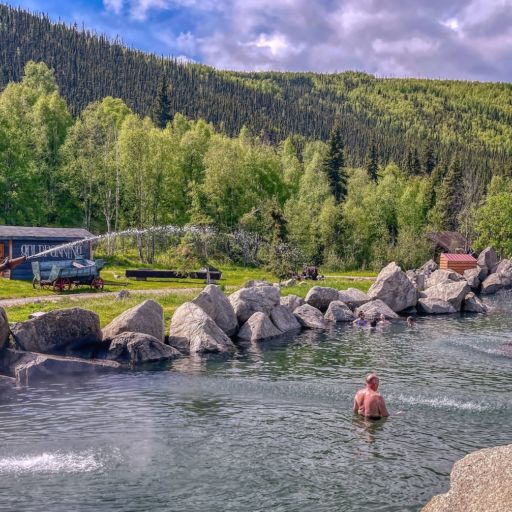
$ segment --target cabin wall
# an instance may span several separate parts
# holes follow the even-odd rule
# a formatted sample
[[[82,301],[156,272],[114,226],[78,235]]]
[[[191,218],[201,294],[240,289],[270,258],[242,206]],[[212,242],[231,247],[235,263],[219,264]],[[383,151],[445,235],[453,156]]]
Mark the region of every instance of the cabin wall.
[[[474,262],[468,261],[450,261],[446,259],[441,255],[440,262],[440,269],[448,270],[448,269],[456,272],[463,275],[465,270],[476,268],[477,264],[475,260]]]
[[[11,279],[24,280],[33,280],[33,275],[31,265],[31,261],[47,261],[75,259],[81,257],[92,259],[91,243],[86,243],[70,248],[57,250],[40,258],[33,259],[25,263],[14,268],[11,272]],[[65,238],[39,239],[12,240],[12,258],[16,258],[24,255],[28,257],[45,250],[78,240],[78,238]],[[0,244],[7,246],[8,240],[0,240]]]

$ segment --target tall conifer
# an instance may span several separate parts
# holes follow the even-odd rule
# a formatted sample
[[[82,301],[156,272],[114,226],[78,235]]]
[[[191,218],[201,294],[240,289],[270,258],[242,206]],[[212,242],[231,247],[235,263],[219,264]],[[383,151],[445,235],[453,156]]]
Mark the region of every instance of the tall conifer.
[[[347,193],[347,176],[345,166],[345,158],[344,147],[340,125],[335,125],[331,132],[328,144],[328,150],[325,158],[323,167],[328,179],[331,190],[337,202],[342,202]]]

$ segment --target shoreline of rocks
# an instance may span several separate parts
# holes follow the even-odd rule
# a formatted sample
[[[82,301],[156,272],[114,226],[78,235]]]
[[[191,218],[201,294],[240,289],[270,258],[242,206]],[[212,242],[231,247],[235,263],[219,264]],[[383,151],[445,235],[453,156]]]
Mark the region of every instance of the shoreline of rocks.
[[[217,285],[208,285],[194,299],[179,306],[172,317],[167,337],[162,307],[156,301],[148,300],[123,312],[102,330],[97,313],[79,308],[63,309],[35,315],[32,319],[9,326],[6,312],[0,307],[0,377],[3,385],[22,382],[26,384],[51,375],[129,368],[142,364],[170,360],[193,353],[231,353],[235,351],[237,341],[259,341],[306,329],[326,329],[330,323],[352,322],[361,311],[370,320],[384,315],[387,320],[399,319],[399,314],[452,314],[457,312],[486,313],[488,309],[476,293],[493,293],[499,289],[512,287],[512,262],[508,260],[499,261],[493,249],[487,248],[480,255],[476,268],[465,272],[463,276],[453,271],[440,269],[432,259],[417,270],[404,272],[394,261],[382,269],[367,294],[355,288],[340,291],[331,287],[313,286],[304,299],[292,294],[281,297],[280,286],[261,281],[250,281],[242,288],[227,297]]]

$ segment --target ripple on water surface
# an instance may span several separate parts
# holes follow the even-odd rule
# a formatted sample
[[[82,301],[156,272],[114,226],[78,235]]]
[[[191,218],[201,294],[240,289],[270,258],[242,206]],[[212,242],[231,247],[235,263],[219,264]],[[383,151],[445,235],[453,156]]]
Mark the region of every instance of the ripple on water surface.
[[[401,323],[382,330],[357,330],[341,325],[325,333],[304,332],[296,336],[242,347],[236,357],[184,358],[163,371],[146,371],[51,383],[0,397],[0,510],[5,511],[157,511],[240,512],[260,510],[287,511],[416,511],[434,494],[446,491],[453,462],[474,449],[512,442],[511,363],[505,347],[512,339],[510,294],[489,301],[494,308],[492,316],[421,318],[414,329],[408,329]],[[370,422],[351,416],[352,397],[369,371],[375,371],[381,376],[381,389],[394,416],[384,421]]]

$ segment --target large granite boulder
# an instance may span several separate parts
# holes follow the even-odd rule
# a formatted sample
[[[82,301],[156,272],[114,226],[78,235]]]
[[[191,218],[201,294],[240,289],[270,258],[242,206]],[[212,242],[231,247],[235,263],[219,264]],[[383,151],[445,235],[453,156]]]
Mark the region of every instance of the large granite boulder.
[[[154,337],[150,335],[142,333],[124,332],[113,338],[110,344],[106,358],[110,360],[114,360],[123,363],[129,363],[133,365],[159,361],[170,360],[180,356],[180,352],[174,348],[164,344]]]
[[[462,310],[466,312],[479,313],[485,313],[488,311],[488,307],[472,292],[471,292],[466,295],[462,306]]]
[[[244,340],[250,340],[252,341],[266,339],[281,335],[282,333],[272,322],[269,316],[261,312],[255,312],[240,329],[237,337]]]
[[[495,293],[501,289],[509,287],[511,283],[510,279],[497,273],[493,273],[488,276],[482,283],[481,288],[481,294],[491,294]]]
[[[434,271],[438,270],[439,267],[437,263],[432,259],[430,259],[421,266],[417,271],[417,273],[425,275],[428,278]]]
[[[238,327],[237,317],[229,300],[218,286],[210,284],[203,289],[203,290],[192,302],[202,308],[229,337],[237,333]]]
[[[479,270],[478,268],[474,268],[472,269],[468,269],[464,271],[464,277],[468,283],[468,284],[472,290],[478,290],[480,286],[481,282],[479,276]]]
[[[356,317],[357,317],[361,311],[365,314],[365,318],[369,320],[376,319],[380,318],[381,314],[385,315],[386,319],[396,319],[400,317],[383,301],[379,299],[375,299],[363,305],[356,309],[355,313]]]
[[[381,270],[376,280],[369,289],[368,296],[372,299],[379,299],[389,306],[393,311],[398,312],[415,306],[418,298],[416,286],[410,281],[400,267],[392,262]]]
[[[293,294],[291,294],[280,298],[280,303],[281,305],[286,307],[289,311],[293,313],[294,310],[298,307],[306,303],[304,299]]]
[[[453,270],[445,269],[439,269],[434,271],[426,281],[425,286],[426,289],[441,284],[445,283],[461,281],[465,278]]]
[[[370,301],[370,299],[368,295],[360,290],[355,288],[348,288],[347,290],[343,290],[339,292],[338,299],[348,305],[353,310],[358,307]]]
[[[504,512],[512,510],[512,487],[511,483],[512,467],[512,444],[484,449],[471,453],[455,463],[452,470],[450,480],[451,485],[448,493],[434,496],[422,510],[422,512]]]
[[[337,300],[330,303],[327,311],[324,316],[326,320],[333,322],[350,322],[354,320],[355,316],[351,309],[342,301]]]
[[[287,307],[280,305],[278,305],[271,311],[270,318],[275,326],[283,333],[301,329],[301,325],[291,311]]]
[[[496,270],[496,274],[498,274],[505,282],[509,280],[510,284],[504,286],[511,286],[512,284],[512,261],[508,259],[504,259],[497,265]]]
[[[452,304],[444,300],[436,298],[420,298],[416,306],[417,310],[421,313],[434,315],[445,314],[452,314],[457,312],[457,311]]]
[[[479,255],[477,262],[478,267],[488,269],[489,273],[496,266],[498,262],[498,258],[495,251],[492,247],[488,247],[482,251]]]
[[[24,357],[15,367],[15,379],[21,384],[26,385],[30,385],[37,381],[49,378],[59,378],[63,376],[67,376],[86,373],[93,373],[107,371],[118,370],[122,367],[119,362],[100,359],[85,359],[74,357],[66,357],[42,354],[31,354],[30,358]]]
[[[412,270],[408,270],[406,273],[407,278],[411,281],[414,286],[415,286],[416,290],[420,291],[424,289],[425,288],[426,280],[427,279],[425,274],[416,272],[417,271]]]
[[[229,296],[229,300],[234,310],[240,325],[244,323],[256,312],[261,312],[269,315],[273,308],[280,303],[280,290],[272,286],[264,285],[260,286],[254,286],[240,289]]]
[[[226,334],[207,314],[202,308],[191,302],[186,302],[177,308],[171,320],[169,336],[169,344],[181,351],[192,353],[217,352],[230,352],[235,350],[235,346],[231,340]]]
[[[296,317],[300,324],[304,327],[314,329],[324,329],[327,327],[327,323],[321,311],[308,304],[305,304],[295,309],[293,313]]]
[[[16,347],[26,351],[50,354],[91,356],[94,352],[100,348],[102,340],[102,334],[98,315],[91,311],[79,308],[72,308],[52,311],[38,317],[14,325],[11,330]]]
[[[329,305],[332,301],[339,300],[339,290],[329,287],[313,286],[306,295],[305,300],[306,303],[324,312],[326,311]]]
[[[146,300],[146,301],[125,311],[106,326],[103,330],[103,335],[104,339],[112,339],[123,332],[135,332],[147,334],[153,336],[163,343],[164,341],[165,327],[162,307],[156,302],[152,300]]]
[[[4,348],[8,343],[10,329],[7,316],[5,310],[0,307],[0,349]]]
[[[439,299],[448,302],[458,311],[460,311],[462,302],[467,294],[470,292],[470,288],[466,281],[462,280],[463,281],[452,281],[438,284],[425,290],[423,293],[426,298]]]

